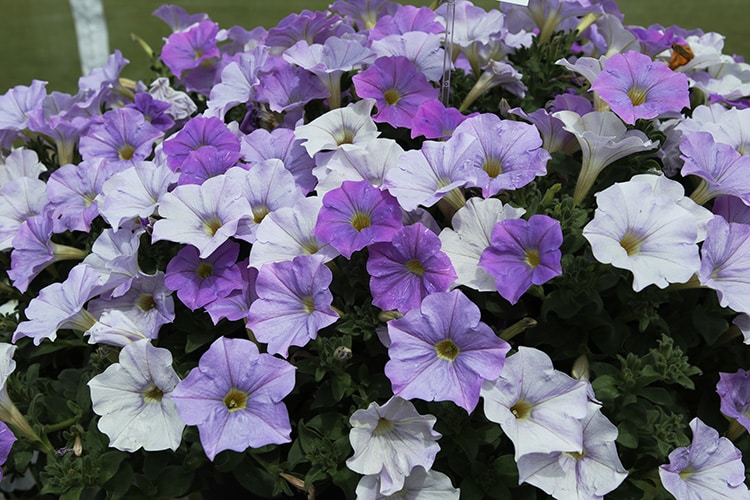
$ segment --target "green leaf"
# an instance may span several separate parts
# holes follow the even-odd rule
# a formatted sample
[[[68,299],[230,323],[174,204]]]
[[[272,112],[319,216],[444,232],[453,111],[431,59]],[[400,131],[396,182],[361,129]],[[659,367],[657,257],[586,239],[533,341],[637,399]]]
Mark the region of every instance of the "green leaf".
[[[133,483],[133,470],[129,463],[125,463],[112,478],[103,485],[107,492],[106,500],[118,500],[124,497],[130,489]]]
[[[108,451],[97,457],[97,465],[99,469],[98,479],[100,485],[106,482],[111,478],[119,471],[120,465],[129,454],[118,451]]]
[[[158,495],[165,497],[179,497],[185,495],[189,491],[193,478],[193,472],[185,469],[181,466],[171,465],[165,468],[160,475],[158,482]]]

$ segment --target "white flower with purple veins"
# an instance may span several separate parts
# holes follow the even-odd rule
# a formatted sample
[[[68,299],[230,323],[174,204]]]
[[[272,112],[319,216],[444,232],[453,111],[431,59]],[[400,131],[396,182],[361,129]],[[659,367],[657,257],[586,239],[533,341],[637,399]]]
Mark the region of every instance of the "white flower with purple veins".
[[[437,419],[431,415],[420,415],[411,402],[395,396],[382,406],[373,402],[365,409],[355,410],[350,419],[351,426],[350,441],[355,454],[347,460],[347,467],[357,473],[368,475],[379,475],[381,495],[393,495],[403,488],[406,480],[416,467],[430,469],[440,448],[437,441],[442,435],[432,429]]]
[[[357,500],[386,500],[390,499],[409,500],[460,500],[460,489],[454,488],[449,477],[441,472],[431,470],[427,470],[419,466],[414,468],[411,474],[406,478],[402,489],[391,495],[380,494],[380,477],[376,475],[363,476],[356,487]]]
[[[188,184],[178,186],[172,191],[164,194],[160,199],[159,214],[162,218],[154,223],[152,241],[166,240],[180,243],[191,244],[199,248],[201,258],[207,257],[230,237],[236,234],[241,219],[251,217],[252,210],[239,185],[225,174],[207,179],[202,185]]]
[[[1,157],[0,164],[3,164],[0,168],[0,188],[12,180],[23,177],[38,179],[39,175],[48,169],[40,162],[36,153],[32,150],[21,148],[13,150],[4,160],[4,165]]]
[[[680,184],[665,177],[645,174],[632,177],[629,182],[617,183],[596,194],[597,206],[593,220],[584,227],[583,234],[591,245],[594,256],[600,262],[631,271],[634,277],[633,289],[638,292],[652,283],[663,289],[671,283],[685,283],[701,268],[697,244],[703,237],[703,225],[711,213],[684,198]]]
[[[324,257],[326,262],[341,254],[329,244],[320,242],[313,233],[322,204],[322,197],[315,196],[301,198],[291,207],[283,207],[271,213],[262,220],[256,232],[256,240],[252,247],[249,259],[249,265],[257,269],[266,263],[290,260],[301,255],[320,255]]]
[[[509,205],[504,205],[499,199],[493,198],[483,199],[479,197],[475,197],[468,200],[465,206],[458,210],[452,219],[452,229],[448,227],[442,230],[439,236],[442,244],[442,251],[449,256],[458,277],[453,286],[464,285],[479,291],[496,291],[495,278],[479,266],[479,262],[482,252],[491,245],[491,238],[494,227],[500,221],[511,218],[520,218],[526,211],[522,208],[515,208]]]
[[[730,499],[735,500],[750,499],[750,493],[745,483],[745,470],[741,453],[728,438],[719,436],[718,432],[695,417],[689,424],[693,434],[693,439],[689,447],[678,448],[669,454],[669,463],[659,466],[659,475],[665,489],[680,500],[715,500]]]
[[[104,372],[89,380],[93,411],[101,417],[98,422],[99,429],[110,438],[110,446],[122,451],[133,452],[141,448],[147,451],[153,451],[169,449],[176,450],[180,444],[185,425],[178,415],[175,403],[171,399],[171,393],[180,381],[172,366],[172,356],[169,350],[155,347],[147,340],[141,340],[125,346],[120,353],[119,362],[111,365]]]
[[[371,117],[371,112],[375,103],[375,99],[364,99],[351,104],[344,108],[333,109],[304,125],[297,126],[295,130],[295,138],[306,141],[302,143],[310,157],[321,151],[328,150],[334,150],[344,144],[362,144],[377,138],[380,134],[375,123]]]
[[[524,455],[531,453],[549,453],[558,452],[583,453],[583,424],[587,411],[587,383],[572,378],[562,372],[555,370],[549,357],[543,351],[521,346],[516,354],[507,358],[500,377],[493,381],[485,381],[480,394],[484,401],[484,412],[487,419],[500,424],[503,431],[514,444],[516,461]]]
[[[519,457],[517,461],[519,472],[519,484],[525,482],[536,486],[555,498],[583,500],[602,500],[604,495],[617,488],[628,475],[618,457],[615,442],[619,430],[601,413],[599,404],[588,402],[588,414],[583,420],[583,452],[556,452],[548,454],[532,453]]]
[[[634,129],[629,130],[616,114],[610,111],[596,111],[588,113],[582,116],[572,111],[560,111],[552,114],[565,124],[564,128],[576,136],[581,147],[582,155],[582,165],[574,192],[574,200],[577,204],[583,201],[600,173],[604,168],[617,160],[632,154],[658,148],[658,142],[653,142],[642,132]]]

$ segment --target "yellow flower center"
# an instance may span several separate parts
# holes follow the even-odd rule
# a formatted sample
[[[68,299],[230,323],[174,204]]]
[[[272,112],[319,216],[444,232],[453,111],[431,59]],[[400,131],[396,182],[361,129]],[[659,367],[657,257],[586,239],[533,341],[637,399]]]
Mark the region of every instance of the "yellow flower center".
[[[388,89],[384,94],[384,99],[387,104],[392,106],[398,103],[402,97],[399,91],[395,89]]]
[[[150,384],[142,393],[145,402],[150,403],[160,403],[163,397],[163,393],[155,384]]]
[[[351,224],[358,232],[363,229],[371,226],[371,220],[370,215],[371,214],[359,211],[355,211],[351,219]]]
[[[519,399],[510,409],[511,412],[515,417],[518,420],[526,419],[531,415],[531,411],[533,407],[529,402],[523,399]]]
[[[631,101],[634,106],[638,106],[643,104],[646,100],[647,96],[647,89],[643,89],[636,87],[634,87],[628,90],[627,94]]]
[[[580,453],[578,452],[565,452],[565,454],[571,457],[577,461],[581,459],[586,456],[585,451],[584,451]]]
[[[155,308],[156,307],[156,303],[152,295],[143,293],[136,300],[135,304],[138,309],[143,312],[146,312]]]
[[[213,217],[208,220],[203,222],[204,232],[209,236],[213,237],[217,231],[221,228],[222,224],[221,220],[217,217]]]
[[[642,239],[637,235],[628,230],[619,241],[620,246],[625,250],[628,256],[631,256],[639,252],[642,243]]]
[[[256,224],[259,224],[264,218],[270,212],[267,206],[264,205],[260,206],[251,208],[253,215],[253,219]]]
[[[413,259],[406,262],[405,266],[407,270],[411,273],[420,277],[424,275],[425,269],[421,263],[417,259]]]
[[[125,160],[131,160],[135,152],[135,148],[128,144],[123,144],[118,150],[119,155],[120,159]]]
[[[345,144],[352,144],[354,140],[355,135],[355,131],[352,130],[346,127],[344,127],[338,131],[334,134],[334,138],[338,146]]]
[[[438,357],[450,361],[454,361],[459,354],[460,350],[456,344],[452,340],[448,339],[444,339],[435,345],[435,349]]]
[[[540,262],[540,258],[539,253],[537,249],[530,249],[525,251],[526,257],[526,263],[532,268],[536,268]]]
[[[201,262],[196,270],[196,274],[202,279],[206,279],[208,277],[212,275],[213,269],[213,264],[203,261],[205,262]]]
[[[486,158],[481,168],[492,178],[494,178],[501,174],[502,174],[502,162],[500,159],[490,158]]]
[[[232,387],[222,400],[229,412],[231,412],[245,409],[247,405],[248,398],[248,394],[240,390]]]
[[[395,427],[394,423],[387,419],[380,417],[377,424],[373,432],[373,436],[379,436],[390,433]]]
[[[315,310],[313,298],[312,296],[305,296],[307,297],[302,297],[302,301],[303,309],[307,314],[312,314]]]

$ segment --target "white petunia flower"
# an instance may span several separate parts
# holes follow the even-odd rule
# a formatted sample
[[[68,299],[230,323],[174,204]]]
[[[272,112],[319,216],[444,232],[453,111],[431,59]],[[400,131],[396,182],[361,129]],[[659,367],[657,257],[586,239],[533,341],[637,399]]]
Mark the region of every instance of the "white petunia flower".
[[[171,393],[180,381],[172,366],[172,357],[169,350],[152,346],[148,340],[141,340],[125,346],[120,353],[118,363],[112,365],[89,381],[93,411],[101,417],[98,423],[99,429],[110,438],[110,446],[122,451],[133,452],[141,448],[147,451],[153,451],[169,449],[176,450],[180,443],[185,425],[180,418],[175,405],[171,398]]]

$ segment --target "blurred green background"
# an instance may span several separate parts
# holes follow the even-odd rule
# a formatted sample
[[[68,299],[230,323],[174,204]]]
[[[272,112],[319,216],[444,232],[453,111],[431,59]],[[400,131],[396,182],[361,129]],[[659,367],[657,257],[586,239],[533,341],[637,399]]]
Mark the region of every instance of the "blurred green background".
[[[71,13],[68,0],[0,0],[0,32],[4,36],[0,48],[0,95],[6,89],[19,84],[28,85],[34,78],[48,81],[47,91],[56,90],[75,93],[80,69]],[[656,22],[668,26],[674,24],[687,28],[701,28],[705,31],[716,31],[726,36],[725,52],[750,56],[749,24],[746,16],[749,0],[714,0],[710,3],[702,0],[619,0],[620,8],[625,15],[625,23],[645,26]],[[136,33],[158,51],[162,43],[161,38],[169,35],[168,26],[150,14],[165,1],[159,0],[104,0],[104,10],[109,29],[110,52],[118,47],[131,62],[122,73],[129,78],[151,80],[146,57],[138,45],[132,41],[130,34]],[[174,0],[191,13],[204,12],[226,29],[236,24],[250,29],[256,26],[272,27],[287,14],[305,9],[316,10],[324,9],[331,0]],[[487,9],[497,6],[497,0],[475,0],[475,4]],[[425,6],[430,0],[401,1]]]

